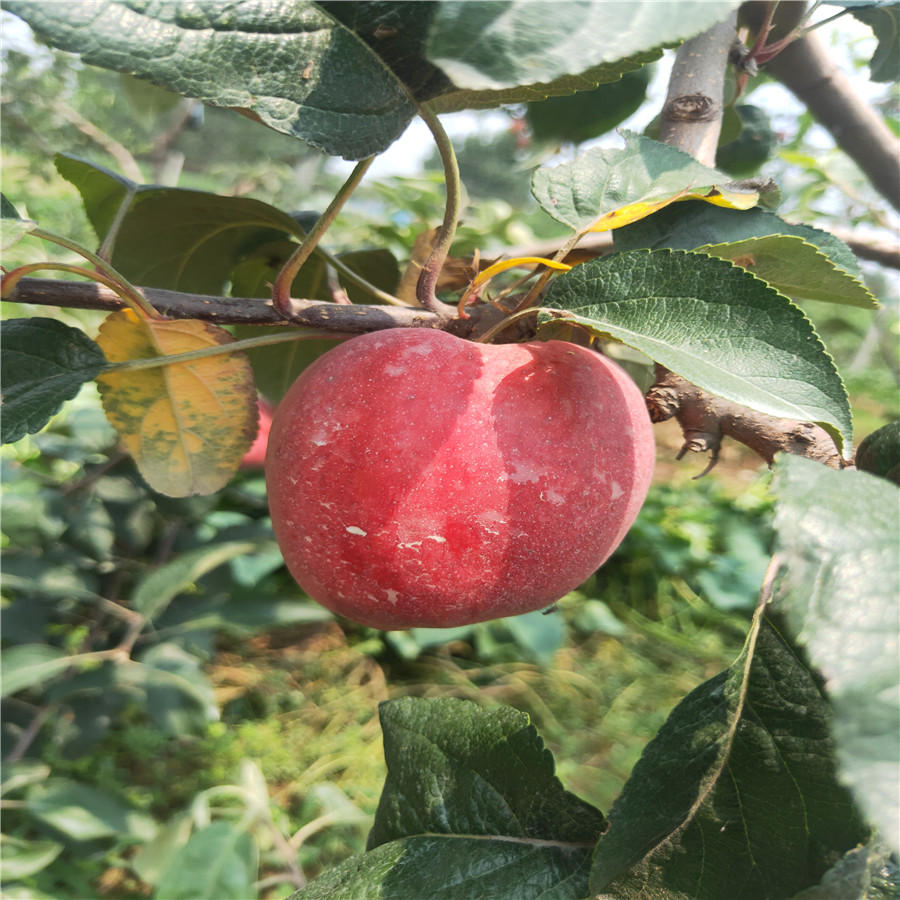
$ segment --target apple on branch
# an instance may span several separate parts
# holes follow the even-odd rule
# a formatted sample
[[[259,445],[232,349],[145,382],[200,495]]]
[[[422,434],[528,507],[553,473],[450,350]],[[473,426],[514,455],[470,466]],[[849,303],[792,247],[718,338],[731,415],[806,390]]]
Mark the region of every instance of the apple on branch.
[[[474,343],[431,329],[398,329],[356,337],[326,353],[301,374],[278,407],[270,434],[265,473],[274,531],[289,570],[305,592],[329,609],[356,622],[386,630],[416,627],[449,627],[523,613],[549,606],[588,578],[610,556],[632,524],[647,494],[654,462],[654,441],[641,391],[619,366],[590,349],[562,341],[495,345]]]

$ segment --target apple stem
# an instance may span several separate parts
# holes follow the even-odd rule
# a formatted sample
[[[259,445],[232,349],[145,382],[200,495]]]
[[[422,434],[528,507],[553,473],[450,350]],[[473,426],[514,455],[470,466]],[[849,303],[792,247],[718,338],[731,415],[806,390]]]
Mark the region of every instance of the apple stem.
[[[436,287],[441,270],[448,256],[454,238],[461,207],[461,182],[457,158],[451,142],[437,115],[424,104],[417,104],[419,114],[432,133],[443,165],[446,189],[446,200],[443,220],[439,230],[438,239],[418,279],[416,290],[417,299],[422,306],[442,318],[449,319],[452,314],[449,307],[436,297]]]
[[[530,307],[513,312],[496,325],[491,328],[478,338],[475,342],[482,343],[490,343],[498,334],[517,321],[531,315],[536,315],[542,312],[552,312],[558,314],[559,310],[544,309],[540,307]]]
[[[358,185],[376,157],[372,156],[359,161],[347,179],[338,191],[325,211],[318,219],[287,262],[283,266],[274,283],[272,293],[273,305],[286,319],[292,318],[290,290],[293,282],[302,267],[313,252],[324,234],[334,221],[349,197]]]

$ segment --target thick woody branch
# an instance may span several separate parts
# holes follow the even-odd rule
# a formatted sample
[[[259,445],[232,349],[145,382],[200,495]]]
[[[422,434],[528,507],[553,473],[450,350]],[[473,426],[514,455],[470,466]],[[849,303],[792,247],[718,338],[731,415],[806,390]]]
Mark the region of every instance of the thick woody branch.
[[[473,307],[469,319],[451,321],[430,311],[411,307],[364,305],[348,305],[304,299],[291,299],[291,319],[286,319],[273,307],[271,299],[233,298],[184,293],[154,288],[140,288],[143,294],[152,306],[164,315],[174,318],[195,318],[219,324],[270,325],[319,328],[325,331],[356,334],[396,327],[442,328],[464,337],[473,337],[495,324],[501,314],[491,306]],[[123,308],[122,300],[110,289],[92,282],[69,282],[50,279],[22,278],[6,300],[29,304],[113,311]]]
[[[711,453],[708,471],[716,462],[723,437],[728,436],[745,445],[771,464],[776,453],[785,452],[807,457],[834,468],[841,468],[843,464],[832,437],[820,426],[765,415],[706,393],[681,377],[658,365],[656,382],[647,393],[646,402],[653,422],[658,423],[674,417],[681,427],[685,439],[678,458],[688,451]]]
[[[660,118],[660,140],[686,152],[705,165],[714,166],[717,145],[722,122],[724,82],[729,54],[735,39],[736,19],[735,13],[728,20],[685,42],[677,52],[670,78],[667,96]]]

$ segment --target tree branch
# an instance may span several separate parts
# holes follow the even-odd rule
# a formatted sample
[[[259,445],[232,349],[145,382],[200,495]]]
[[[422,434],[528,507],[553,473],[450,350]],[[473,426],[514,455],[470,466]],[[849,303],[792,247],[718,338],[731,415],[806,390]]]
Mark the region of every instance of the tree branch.
[[[832,135],[838,146],[854,160],[876,189],[896,208],[900,209],[900,168],[898,164],[897,140],[879,115],[857,94],[846,75],[836,65],[830,52],[817,32],[811,32],[791,44],[765,64],[764,71],[780,82],[797,97]],[[782,3],[778,9],[772,36],[778,37],[796,23],[798,13],[806,9],[803,3]],[[753,26],[757,25],[761,11],[761,3],[747,3],[742,10],[742,14]]]
[[[348,305],[305,299],[290,299],[291,318],[287,320],[275,309],[270,299],[250,298],[234,298],[184,293],[154,288],[140,288],[146,299],[157,311],[172,318],[200,319],[222,325],[229,324],[296,326],[318,328],[324,331],[358,334],[395,327],[421,327],[447,330],[461,337],[477,337],[497,322],[503,315],[491,305],[474,307],[469,319],[448,321],[448,317],[420,308],[360,304]],[[61,307],[113,311],[124,308],[123,302],[112,290],[92,282],[74,282],[37,278],[22,278],[9,296],[2,299],[19,303]]]
[[[724,22],[683,43],[677,52],[660,121],[660,140],[686,152],[705,165],[714,166],[717,145],[722,122],[724,83],[729,54],[735,39],[737,18],[735,13]]]
[[[834,468],[841,468],[842,460],[832,437],[821,426],[774,417],[745,408],[736,403],[710,395],[684,379],[661,366],[657,366],[655,382],[646,395],[647,406],[654,424],[674,417],[682,429],[684,442],[678,458],[688,451],[711,453],[708,472],[717,460],[723,436],[728,436],[745,445],[771,464],[777,452],[786,452],[804,456]]]

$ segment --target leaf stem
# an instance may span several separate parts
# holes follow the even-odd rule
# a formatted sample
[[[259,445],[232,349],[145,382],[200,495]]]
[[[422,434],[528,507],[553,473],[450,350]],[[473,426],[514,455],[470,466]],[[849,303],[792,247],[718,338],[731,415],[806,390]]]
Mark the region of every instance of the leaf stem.
[[[416,290],[417,299],[423,307],[445,319],[451,316],[448,307],[436,297],[436,287],[441,270],[448,256],[455,234],[461,207],[461,182],[457,158],[451,142],[437,115],[424,104],[417,104],[419,114],[433,135],[443,166],[446,189],[446,199],[444,215],[437,241],[419,277]]]
[[[164,318],[159,313],[128,280],[104,259],[70,239],[39,227],[31,230],[32,235],[65,248],[81,256],[93,264],[105,279],[96,277],[95,273],[84,270],[87,276],[115,290],[122,300],[138,314],[148,319],[157,320]]]
[[[293,282],[303,265],[316,248],[321,238],[337,217],[349,197],[358,185],[376,157],[372,156],[358,162],[327,208],[280,271],[273,286],[272,297],[275,308],[286,318],[292,318],[290,290]]]
[[[320,329],[306,328],[304,329],[293,329],[285,334],[275,335],[264,335],[177,354],[123,361],[109,364],[103,371],[139,370],[174,364],[264,346],[299,340],[318,339],[348,339],[357,335],[348,333],[324,332]]]
[[[103,285],[114,291],[122,300],[130,306],[129,300],[119,283],[103,274],[87,268],[71,264],[48,261],[38,263],[32,263],[23,265],[14,269],[4,276],[2,280],[2,299],[10,299],[11,293],[15,288],[21,278],[35,271],[48,270],[62,271],[85,277]]]

